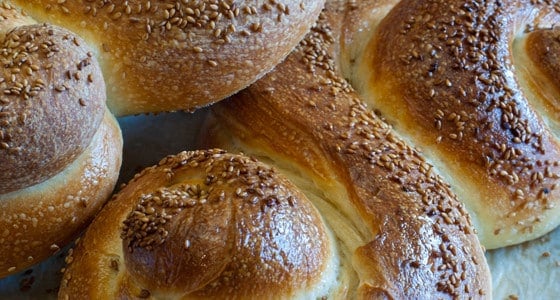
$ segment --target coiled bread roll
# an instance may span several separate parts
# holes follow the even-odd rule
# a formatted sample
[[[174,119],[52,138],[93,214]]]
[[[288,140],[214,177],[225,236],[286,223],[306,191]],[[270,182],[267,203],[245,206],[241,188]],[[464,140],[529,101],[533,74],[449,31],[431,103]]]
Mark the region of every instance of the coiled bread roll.
[[[119,129],[112,114],[118,115],[176,110],[192,110],[225,97],[244,87],[267,72],[293,48],[309,28],[320,11],[323,1],[105,1],[0,1],[0,27],[2,70],[0,85],[0,202],[2,209],[0,255],[0,277],[16,272],[55,252],[86,225],[110,194],[116,182],[121,161],[122,142]],[[110,98],[108,111],[106,105],[107,93]],[[34,16],[29,18],[21,9]],[[48,23],[38,25],[35,20]]]
[[[346,6],[331,2],[326,13],[333,21],[322,22],[315,30],[321,41],[311,35],[292,60],[292,66],[282,68],[286,74],[299,73],[296,80],[289,80],[279,71],[240,96],[215,110],[225,128],[248,144],[273,143],[272,149],[312,162],[309,152],[283,150],[294,143],[290,140],[280,144],[281,135],[269,141],[269,137],[280,133],[268,133],[279,129],[287,137],[296,140],[327,136],[329,129],[338,119],[326,114],[335,114],[340,100],[327,94],[345,94],[349,88],[341,76],[348,78],[376,113],[388,122],[401,137],[419,149],[451,187],[470,212],[482,243],[488,248],[495,248],[530,240],[555,228],[560,223],[560,192],[557,188],[560,176],[560,148],[558,142],[558,86],[554,71],[559,66],[553,51],[559,46],[553,30],[544,28],[524,35],[525,24],[548,24],[560,20],[560,15],[552,4],[530,1],[489,2],[467,1],[406,1],[364,1]],[[314,126],[327,126],[323,130],[313,133],[308,130]],[[325,112],[324,120],[315,116]],[[305,143],[309,148],[317,141]]]
[[[105,106],[105,85],[98,65],[92,57],[91,51],[79,37],[61,28],[44,24],[37,24],[5,3],[0,3],[0,58],[3,67],[0,72],[0,277],[19,271],[49,256],[71,241],[90,221],[110,195],[116,182],[121,161],[122,140],[117,123]]]
[[[67,260],[69,264],[60,291],[60,298],[80,298],[103,299],[126,298],[236,297],[247,296],[269,298],[273,295],[288,297],[316,298],[325,294],[334,281],[337,264],[333,242],[316,210],[294,186],[267,166],[245,157],[228,154],[223,151],[209,151],[185,152],[164,159],[156,166],[144,170],[116,195],[95,220]]]
[[[355,61],[347,75],[368,101],[404,136],[423,151],[439,171],[452,185],[454,190],[470,211],[482,242],[490,249],[518,243],[538,237],[556,227],[560,221],[560,192],[557,188],[560,176],[560,147],[558,137],[558,87],[557,75],[550,72],[560,63],[555,57],[553,45],[559,43],[550,35],[552,26],[560,21],[559,4],[548,1],[451,1],[401,1],[382,19],[370,19],[368,25],[354,23],[346,32],[358,33],[359,28],[369,28],[368,33],[346,38],[341,48],[356,49],[351,59]],[[368,11],[376,4],[364,2],[359,11]],[[360,12],[350,12],[349,19]]]
[[[178,110],[193,110],[222,99],[245,87],[270,70],[286,56],[301,39],[313,23],[323,5],[324,0],[304,1],[276,0],[167,0],[163,1],[141,0],[89,0],[71,1],[49,0],[12,0],[17,5],[38,20],[55,24],[66,28],[81,36],[94,48],[108,86],[108,106],[116,116],[141,113]]]
[[[245,298],[260,299],[283,298],[317,299],[323,297],[339,299],[358,297],[424,298],[429,297],[480,297],[490,292],[489,274],[483,254],[462,207],[436,178],[430,179],[417,170],[411,170],[409,179],[416,179],[423,188],[424,196],[443,208],[429,207],[421,202],[421,197],[413,185],[408,192],[388,180],[389,187],[372,190],[369,182],[360,181],[346,190],[339,186],[339,195],[328,196],[314,189],[299,189],[270,167],[244,156],[228,154],[221,150],[182,152],[164,159],[158,165],[145,169],[126,185],[104,208],[70,254],[59,293],[60,299],[77,299],[150,298],[154,299]],[[381,219],[374,218],[381,209],[388,214]],[[412,167],[421,161],[414,159],[408,166]],[[310,203],[308,196],[318,206],[318,210]],[[358,162],[360,156],[348,155]],[[416,154],[409,148],[411,158]],[[329,182],[335,186],[343,183]]]

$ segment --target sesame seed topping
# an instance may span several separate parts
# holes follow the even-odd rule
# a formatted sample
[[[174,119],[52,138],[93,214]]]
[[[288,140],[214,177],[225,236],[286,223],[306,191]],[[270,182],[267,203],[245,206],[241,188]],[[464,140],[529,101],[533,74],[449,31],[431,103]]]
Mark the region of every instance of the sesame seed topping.
[[[0,57],[3,67],[0,75],[0,153],[0,182],[0,193],[19,188],[42,181],[59,171],[67,163],[66,158],[76,154],[88,145],[104,113],[102,106],[105,95],[100,93],[97,86],[85,87],[78,69],[99,72],[98,66],[93,64],[88,50],[78,37],[63,29],[45,24],[36,24],[16,28],[8,33],[0,46]],[[50,140],[50,143],[42,143],[38,151],[35,139],[40,140]],[[38,109],[40,114],[52,116],[43,121],[37,118]],[[74,105],[60,105],[71,98]],[[65,119],[65,126],[57,126],[57,122]],[[81,100],[82,95],[89,95],[88,102]],[[26,172],[30,165],[38,172]],[[63,136],[67,139],[63,142],[56,136]],[[59,114],[66,114],[66,117],[58,119]],[[73,125],[80,118],[80,126]],[[5,174],[12,174],[7,179]]]
[[[415,122],[415,131],[423,134],[409,137],[425,152],[446,155],[451,152],[456,153],[457,163],[467,169],[477,168],[476,174],[484,174],[486,181],[497,188],[502,188],[508,195],[499,206],[509,211],[505,213],[518,212],[510,223],[521,231],[531,231],[534,216],[542,213],[551,201],[551,197],[543,191],[559,180],[552,175],[560,172],[555,166],[539,166],[537,162],[560,155],[560,150],[547,125],[541,122],[532,106],[533,99],[527,99],[517,78],[511,57],[510,46],[512,42],[514,26],[504,21],[522,18],[524,23],[537,21],[517,14],[528,9],[554,15],[551,8],[557,4],[550,1],[537,1],[525,2],[515,9],[495,2],[463,1],[451,4],[447,1],[437,0],[430,2],[407,1],[407,5],[397,6],[398,13],[391,14],[392,21],[384,22],[378,30],[388,39],[378,45],[371,57],[385,64],[372,64],[377,75],[372,81],[372,86],[389,87],[387,94],[377,95],[374,106],[395,123],[397,130],[408,126],[410,120],[422,120],[427,115],[431,116],[430,122]],[[493,198],[493,193],[484,193],[483,202],[502,201]],[[388,108],[403,105],[408,113]],[[531,31],[537,28],[536,24],[529,26]],[[423,140],[424,133],[431,137]],[[402,49],[397,55],[394,49]],[[380,65],[392,67],[383,69]]]

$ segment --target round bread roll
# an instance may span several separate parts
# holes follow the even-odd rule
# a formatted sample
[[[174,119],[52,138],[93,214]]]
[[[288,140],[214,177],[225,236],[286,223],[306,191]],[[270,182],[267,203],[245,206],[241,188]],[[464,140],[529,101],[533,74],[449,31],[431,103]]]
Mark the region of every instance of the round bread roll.
[[[98,65],[92,57],[91,51],[80,38],[65,30],[51,25],[37,24],[4,2],[0,4],[0,57],[3,66],[0,75],[0,277],[17,272],[56,252],[64,245],[70,242],[87,224],[111,194],[117,179],[121,161],[122,142],[119,128],[114,118],[108,111],[105,104],[105,85]]]
[[[301,191],[268,166],[243,156],[228,154],[221,150],[183,152],[163,159],[158,165],[145,169],[126,185],[107,205],[96,218],[68,257],[59,295],[61,299],[87,298],[91,299],[140,298],[166,299],[207,298],[288,298],[317,299],[338,289],[336,284],[339,265],[335,239],[331,235],[321,216]]]
[[[108,85],[108,106],[116,116],[141,113],[178,110],[193,110],[222,99],[247,86],[266,73],[282,60],[303,37],[315,20],[323,5],[323,0],[304,1],[266,0],[243,1],[239,0],[161,1],[106,1],[12,0],[17,5],[38,20],[55,24],[68,29],[83,37],[91,46],[102,67],[104,77]]]
[[[555,50],[559,48],[557,29],[530,27],[525,35],[525,25],[536,24],[543,26],[560,21],[560,13],[551,5],[532,1],[504,3],[491,2],[482,4],[470,1],[406,1],[365,1],[348,4],[338,1],[328,2],[324,18],[313,30],[320,38],[310,35],[294,56],[292,66],[283,68],[286,75],[278,71],[239,96],[215,110],[226,128],[242,139],[271,135],[268,131],[291,128],[305,120],[314,120],[311,124],[296,126],[308,135],[324,138],[337,119],[331,115],[314,121],[319,112],[339,110],[339,97],[354,88],[380,119],[388,122],[402,139],[419,149],[437,173],[450,183],[453,191],[470,212],[482,244],[490,249],[520,243],[547,233],[560,223],[560,146],[558,138],[560,116],[558,108],[559,90],[557,72],[559,64]],[[309,161],[309,154],[298,150],[287,153]],[[237,134],[227,118],[244,125]],[[326,126],[317,133],[307,133],[309,126]],[[258,123],[251,120],[264,115],[272,119]],[[297,135],[287,131],[284,136],[298,140]],[[273,149],[280,149],[278,141],[273,139]],[[269,107],[265,113],[255,106]],[[285,147],[292,147],[293,141],[288,140]],[[292,89],[284,93],[281,85]]]

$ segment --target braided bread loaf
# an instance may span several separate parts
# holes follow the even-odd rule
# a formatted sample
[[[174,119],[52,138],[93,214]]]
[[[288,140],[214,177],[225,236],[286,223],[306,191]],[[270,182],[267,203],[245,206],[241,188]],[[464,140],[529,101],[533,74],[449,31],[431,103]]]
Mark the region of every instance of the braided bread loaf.
[[[471,213],[481,241],[489,249],[518,243],[535,238],[551,230],[559,224],[560,192],[557,188],[560,176],[560,147],[558,139],[558,81],[553,71],[559,64],[553,53],[559,42],[549,28],[560,21],[559,6],[552,1],[431,1],[401,1],[382,19],[369,19],[369,25],[353,23],[346,31],[357,35],[347,37],[340,47],[355,50],[347,57],[348,75],[364,97],[404,137],[422,150],[438,170],[452,185],[455,192]],[[351,12],[348,19],[355,19],[354,15],[374,9],[376,3],[362,2],[363,7]],[[361,25],[371,29],[359,36]]]
[[[557,225],[558,144],[555,134],[555,73],[557,62],[547,54],[556,48],[555,30],[537,30],[513,43],[513,36],[529,25],[529,31],[554,23],[558,16],[554,3],[535,1],[486,2],[472,1],[379,1],[347,2],[330,0],[318,24],[287,60],[246,90],[213,107],[204,136],[206,143],[250,154],[277,168],[277,172],[251,159],[230,155],[218,150],[184,153],[164,159],[159,165],[145,171],[127,185],[102,212],[70,257],[60,295],[74,297],[162,297],[352,297],[375,298],[482,297],[490,292],[489,274],[469,217],[458,198],[467,204],[484,245],[493,248],[521,242],[545,233]],[[511,49],[528,52],[526,58],[511,53]],[[371,113],[361,99],[369,100],[376,113]],[[407,145],[416,145],[422,152]]]
[[[337,100],[349,89],[339,72],[351,80],[363,99],[407,141],[419,148],[438,173],[443,176],[470,212],[482,244],[490,249],[515,244],[535,238],[555,228],[560,221],[559,192],[556,188],[560,178],[560,150],[556,132],[558,117],[556,104],[558,92],[553,73],[559,62],[551,54],[558,45],[554,30],[545,29],[533,31],[510,48],[514,34],[519,34],[526,24],[547,24],[560,20],[560,14],[550,5],[525,1],[512,1],[502,5],[493,2],[481,3],[470,1],[401,1],[395,2],[363,1],[353,6],[339,8],[332,2],[326,13],[336,21],[325,21],[314,29],[315,36],[304,43],[293,68],[298,74],[297,81],[279,71],[214,110],[221,128],[248,145],[240,148],[248,153],[254,153],[260,148],[271,148],[264,152],[279,152],[313,164],[314,142],[309,141],[308,151],[292,150],[294,142],[316,136],[322,140],[336,123]],[[384,165],[399,164],[400,158],[383,159],[373,156],[372,160]],[[307,130],[313,125],[328,128],[312,133]],[[324,112],[324,119],[312,120]],[[284,73],[295,72],[286,67]],[[338,96],[324,96],[330,92]],[[348,121],[353,125],[360,121]]]
[[[313,299],[324,297],[339,299],[354,297],[369,298],[415,298],[461,296],[479,297],[490,292],[490,277],[484,256],[463,209],[437,177],[429,178],[417,169],[423,164],[412,149],[402,148],[403,144],[387,142],[412,159],[407,166],[414,169],[403,180],[416,179],[424,189],[423,196],[446,209],[430,208],[422,203],[422,197],[412,184],[407,192],[389,178],[386,189],[356,178],[343,182],[328,181],[310,174],[292,177],[299,183],[297,188],[276,171],[255,160],[218,150],[187,152],[165,158],[157,165],[142,171],[115,196],[96,218],[69,257],[59,293],[60,299],[165,298],[290,298]],[[305,175],[331,183],[330,190],[318,191]],[[371,169],[358,165],[354,175],[369,175]],[[361,163],[357,156],[346,155],[350,162]]]
[[[73,298],[85,295],[91,298],[134,297],[173,298],[228,297],[237,298],[409,298],[482,297],[491,293],[490,276],[482,251],[467,213],[450,189],[417,152],[394,134],[389,126],[370,113],[345,81],[337,75],[332,53],[340,31],[330,30],[342,20],[338,3],[330,3],[318,24],[292,54],[272,72],[235,96],[213,107],[208,126],[202,133],[207,142],[250,154],[278,168],[282,175],[255,161],[216,150],[184,153],[164,159],[156,166],[146,169],[121,190],[97,218],[69,257],[59,296]],[[299,190],[284,180],[287,175]],[[321,217],[309,206],[308,200],[315,206]]]

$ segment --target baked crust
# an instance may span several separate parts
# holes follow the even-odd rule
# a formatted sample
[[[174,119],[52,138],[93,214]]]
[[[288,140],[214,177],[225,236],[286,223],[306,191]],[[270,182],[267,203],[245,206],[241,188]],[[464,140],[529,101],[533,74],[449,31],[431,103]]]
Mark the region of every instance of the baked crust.
[[[22,270],[50,256],[72,241],[85,228],[109,197],[117,180],[122,156],[122,139],[118,124],[105,105],[105,86],[100,69],[90,50],[82,39],[62,28],[46,24],[38,24],[3,0],[0,4],[0,58],[2,65],[0,72],[0,201],[0,278]]]
[[[345,10],[352,8],[329,2],[319,21],[296,50],[285,61],[256,83],[227,100],[214,106],[203,136],[206,140],[206,145],[224,147],[231,151],[241,151],[274,165],[298,185],[319,209],[339,242],[339,257],[348,262],[349,280],[341,279],[337,283],[344,285],[345,294],[341,298],[379,298],[412,299],[457,297],[482,297],[491,293],[490,276],[481,247],[475,234],[467,212],[448,186],[419,153],[397,136],[391,128],[365,106],[351,86],[340,76],[336,59]]]
[[[517,47],[514,47],[515,66],[517,71],[521,78],[520,83],[526,92],[528,98],[539,99],[532,102],[545,123],[549,126],[552,134],[558,138],[558,132],[560,132],[560,80],[557,74],[560,74],[560,30],[556,26],[551,28],[528,28],[527,33],[523,38],[516,40]]]
[[[126,185],[106,206],[88,229],[68,258],[59,297],[72,299],[77,298],[105,299],[112,298],[177,298],[181,299],[216,298],[294,298],[321,298],[334,282],[334,249],[320,215],[304,196],[292,184],[265,165],[247,157],[229,154],[221,150],[183,152],[166,157],[158,165],[145,169]]]
[[[353,83],[371,106],[379,112],[402,135],[420,149],[452,186],[453,190],[470,211],[482,243],[489,249],[515,244],[543,235],[558,225],[560,190],[556,189],[560,176],[560,147],[557,136],[549,126],[549,114],[543,109],[537,90],[542,87],[521,84],[514,62],[528,55],[526,50],[513,54],[514,38],[521,35],[526,26],[553,24],[560,21],[560,16],[553,4],[531,1],[512,1],[507,3],[462,1],[407,1],[399,1],[371,32],[362,53],[356,56],[352,78]]]
[[[58,27],[42,24],[21,25],[18,21],[14,22],[10,19],[0,21],[4,26],[17,24],[22,26],[10,29],[2,43],[0,50],[3,67],[0,72],[0,89],[3,93],[0,97],[0,194],[6,193],[37,184],[53,176],[69,165],[90,143],[103,117],[105,106],[105,85],[99,67],[84,41],[68,31]],[[1,12],[14,10],[0,8]]]
[[[103,120],[88,147],[71,163],[62,171],[42,183],[9,193],[0,195],[0,227],[2,231],[0,235],[0,278],[18,272],[58,252],[63,247],[72,241],[89,223],[105,202],[109,199],[117,180],[121,161],[122,143],[120,130],[114,117],[107,111]]]
[[[59,25],[73,31],[84,38],[94,48],[108,86],[108,106],[117,116],[150,112],[182,110],[193,110],[222,99],[245,87],[270,70],[286,56],[310,28],[321,9],[324,1],[257,0],[249,1],[234,0],[204,1],[104,1],[13,0],[17,5],[38,20]]]

